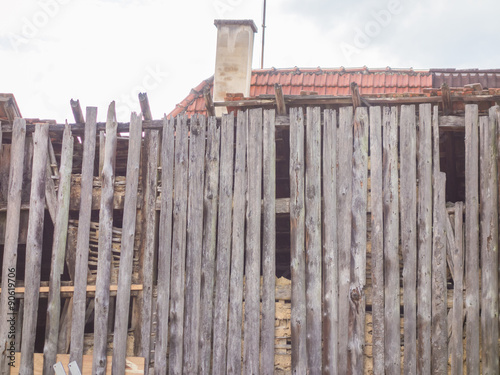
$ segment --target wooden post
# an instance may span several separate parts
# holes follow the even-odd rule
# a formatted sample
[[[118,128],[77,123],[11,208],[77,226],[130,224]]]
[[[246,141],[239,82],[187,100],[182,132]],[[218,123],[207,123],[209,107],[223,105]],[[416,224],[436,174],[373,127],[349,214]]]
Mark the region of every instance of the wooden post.
[[[323,322],[323,374],[328,375],[337,374],[338,346],[338,265],[337,226],[337,140],[337,113],[333,110],[324,110],[323,140],[323,218],[323,312],[322,316]]]
[[[72,137],[70,128],[67,124],[63,136],[63,141],[61,155],[61,165],[59,175],[60,177],[57,201],[57,212],[54,229],[54,237],[52,251],[50,282],[48,301],[46,335],[44,349],[44,374],[52,374],[52,365],[56,362],[56,358],[59,334],[59,325],[61,305],[60,294],[60,288],[61,276],[64,270],[64,264],[68,226],[69,206],[73,153],[73,137]]]
[[[187,226],[187,250],[186,261],[189,266],[186,270],[185,313],[184,326],[184,358],[183,373],[194,373],[198,371],[199,357],[200,315],[201,271],[201,267],[203,236],[203,199],[201,199],[204,190],[205,144],[206,120],[204,116],[192,116],[190,122],[189,185],[188,213]]]
[[[276,304],[275,300],[276,260],[276,212],[275,208],[276,186],[276,157],[275,134],[275,110],[264,110],[263,147],[263,240],[262,245],[263,257],[262,261],[263,275],[262,310],[261,335],[261,374],[266,374],[270,375],[274,374],[275,350],[275,308]]]
[[[478,142],[478,105],[467,104],[465,107],[465,177],[466,195],[465,252],[466,293],[465,298],[465,304],[467,320],[466,329],[466,369],[468,375],[479,375],[479,370],[479,280],[479,210],[478,206],[479,196],[479,188],[478,190],[479,178],[478,167],[479,163]]]
[[[226,370],[227,317],[229,290],[229,275],[231,247],[231,233],[232,213],[233,191],[233,159],[234,137],[234,118],[232,114],[222,116],[221,133],[221,146],[219,192],[218,235],[216,262],[216,275],[214,309],[213,338],[213,366],[212,373],[218,373],[223,374]]]
[[[76,100],[71,99],[70,102],[71,107],[75,121],[75,123],[80,124],[84,124],[85,122],[81,108],[80,103],[78,99]]]
[[[370,107],[370,144],[371,210],[371,249],[372,313],[373,331],[372,335],[373,365],[374,374],[384,374],[384,335],[385,329],[384,314],[384,245],[383,229],[383,178],[382,169],[383,165],[382,142],[382,128],[381,107]]]
[[[397,107],[384,107],[383,114],[383,141],[384,163],[383,167],[384,193],[384,219],[385,285],[385,354],[384,352],[386,374],[400,374],[401,370],[400,361],[400,329],[399,260],[399,221],[398,148],[398,138]]]
[[[86,112],[86,119],[83,149],[81,189],[77,241],[74,284],[75,288],[73,298],[73,314],[71,328],[71,340],[70,361],[76,361],[79,367],[82,368],[86,303],[86,293],[88,266],[89,242],[92,199],[93,177],[95,153],[96,135],[96,127],[97,107],[87,107]]]
[[[214,105],[212,96],[209,89],[206,89],[203,93],[204,98],[205,102],[205,106],[207,111],[207,114],[210,116],[215,116],[215,107]]]
[[[37,124],[33,139],[34,145],[33,168],[31,189],[28,232],[26,247],[25,290],[24,298],[25,302],[24,311],[24,316],[21,349],[20,373],[27,374],[33,373],[34,369],[34,361],[33,356],[35,345],[38,310],[42,252],[45,202],[46,165],[48,153],[48,124]]]
[[[431,369],[430,365],[431,361],[431,309],[432,281],[431,277],[432,261],[432,139],[432,127],[431,104],[421,104],[419,107],[419,120],[417,161],[418,165],[417,171],[417,175],[419,183],[418,188],[418,246],[417,307],[417,373],[422,374],[430,374]]]
[[[120,260],[118,280],[118,288],[116,300],[116,311],[114,328],[113,347],[112,373],[116,375],[125,373],[125,368],[126,346],[128,331],[130,292],[131,280],[133,263],[134,243],[136,227],[136,220],[137,194],[139,175],[140,157],[142,141],[142,114],[131,113],[130,128],[128,151],[125,196],[122,230]]]
[[[291,302],[292,306],[291,315],[292,351],[292,372],[298,374],[305,374],[307,369],[306,332],[306,294],[304,282],[305,278],[305,227],[304,166],[304,118],[302,108],[290,108],[290,205],[291,267],[292,289]]]
[[[210,374],[212,349],[212,333],[214,306],[213,307],[214,295],[215,256],[217,233],[217,213],[219,190],[219,170],[220,148],[220,129],[217,125],[217,119],[214,117],[209,117],[208,122],[206,155],[205,158],[206,167],[204,201],[204,228],[203,249],[201,274],[204,281],[202,284],[201,304],[203,311],[201,318],[200,347],[200,360],[199,373],[205,375]],[[239,204],[236,200],[235,204]]]
[[[165,116],[162,137],[161,160],[161,184],[162,188],[161,195],[161,204],[159,224],[158,255],[158,285],[157,308],[157,325],[155,355],[155,374],[159,375],[167,372],[168,325],[170,290],[170,281],[172,246],[172,224],[173,196],[174,162],[175,121],[174,118],[167,119]]]
[[[245,250],[245,215],[247,186],[246,165],[248,118],[248,111],[239,111],[237,119],[236,150],[234,173],[234,199],[233,197],[234,206],[231,262],[230,289],[229,323],[228,332],[227,359],[227,374],[241,374],[242,333],[243,295],[244,252]],[[273,334],[274,332],[274,315],[273,317]]]
[[[19,229],[23,174],[25,141],[26,137],[26,122],[24,119],[16,118],[13,125],[10,168],[9,177],[7,206],[6,225],[2,269],[2,276],[1,285],[2,291],[10,291],[15,286],[17,270],[16,270]],[[0,372],[2,375],[10,373],[9,362],[12,362],[10,356],[12,355],[10,341],[8,337],[11,325],[10,321],[6,318],[0,320],[0,347],[10,349],[7,351],[0,350]],[[6,317],[14,313],[14,307],[9,301],[10,292],[5,292],[0,294],[0,316]],[[16,341],[21,332],[17,330]]]
[[[169,372],[172,374],[181,374],[182,368],[183,332],[184,300],[184,284],[186,240],[187,191],[186,187],[187,183],[188,157],[188,136],[187,115],[182,115],[177,117],[175,136],[175,182],[174,189],[175,193],[173,209],[172,253],[171,266],[170,319],[169,364]]]
[[[287,113],[286,106],[282,89],[282,87],[280,84],[276,83],[274,86],[275,92],[277,111],[278,115],[286,115]]]
[[[117,126],[115,110],[115,102],[113,101],[109,106],[108,110],[106,128],[106,140],[104,158],[104,163],[100,178],[101,180],[101,201],[99,219],[98,260],[96,284],[94,324],[94,333],[93,364],[92,373],[98,375],[105,374],[107,363],[106,353],[107,347],[109,296],[112,248],[113,199],[114,191],[114,180],[115,176],[114,165],[114,161],[117,141],[116,134]]]
[[[498,195],[497,166],[497,131],[496,106],[489,109],[489,117],[481,117],[481,128],[480,147],[481,151],[480,176],[480,196],[481,208],[480,217],[481,239],[481,321],[482,343],[482,370],[484,374],[499,374],[498,331],[498,291]]]
[[[463,249],[463,209],[464,207],[462,201],[455,203],[455,221],[454,225],[455,239],[455,248],[452,249],[454,261],[454,277],[453,281],[454,285],[453,300],[452,331],[451,344],[451,374],[458,375],[463,375],[463,280],[464,272]]]
[[[321,112],[319,107],[307,107],[306,145],[305,154],[306,159],[305,182],[305,203],[306,255],[306,330],[308,370],[312,374],[320,374],[322,370],[322,350],[321,314],[322,310],[321,301],[322,266],[321,257],[321,144]]]

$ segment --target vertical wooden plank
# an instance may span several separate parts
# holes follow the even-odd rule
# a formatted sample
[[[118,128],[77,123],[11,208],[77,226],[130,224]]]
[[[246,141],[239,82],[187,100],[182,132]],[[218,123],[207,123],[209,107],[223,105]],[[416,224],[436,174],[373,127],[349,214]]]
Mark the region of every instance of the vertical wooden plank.
[[[2,274],[1,287],[4,292],[15,288],[16,278],[17,249],[18,245],[21,201],[24,159],[24,153],[26,134],[26,123],[25,119],[15,118],[13,125],[9,178],[8,188],[6,223],[2,269]],[[0,319],[0,347],[10,349],[0,351],[0,373],[5,374],[10,371],[9,362],[11,362],[11,341],[8,336],[10,331],[11,323],[8,319]],[[9,303],[9,297],[12,293],[0,293],[0,316],[6,317],[15,312],[15,306]],[[17,340],[21,333],[19,329],[15,339]]]
[[[305,182],[305,197],[306,261],[306,331],[308,366],[309,374],[320,374],[322,370],[322,362],[321,351],[322,347],[321,316],[321,284],[322,280],[321,243],[321,120],[320,107],[307,107],[306,143],[305,155],[306,159]]]
[[[384,250],[383,246],[384,242],[383,231],[383,178],[382,169],[383,165],[382,144],[382,117],[381,107],[370,107],[370,158],[371,200],[371,268],[372,272],[371,276],[372,286],[372,315],[373,327],[372,336],[373,368],[374,374],[384,374],[384,335],[385,329],[384,314]]]
[[[193,116],[190,123],[189,168],[189,184],[188,215],[187,228],[187,256],[186,261],[189,266],[186,270],[186,281],[184,335],[184,373],[194,373],[198,372],[199,354],[198,346],[200,322],[201,267],[203,232],[203,202],[204,168],[206,120],[204,116]]]
[[[247,147],[248,199],[246,223],[247,234],[246,239],[245,264],[245,301],[244,324],[244,346],[243,365],[245,374],[259,374],[260,317],[260,276],[261,240],[260,236],[261,226],[262,161],[262,108],[249,110],[249,121],[247,137]]]
[[[59,173],[59,187],[57,199],[57,212],[55,221],[51,263],[50,286],[48,300],[47,321],[44,350],[44,374],[52,374],[52,366],[56,361],[58,339],[61,308],[60,291],[61,276],[64,270],[64,264],[68,226],[69,206],[73,153],[73,136],[72,138],[70,127],[66,124],[63,136],[63,141],[61,155],[61,165]]]
[[[497,169],[497,129],[496,108],[492,107],[489,111],[489,118],[485,116],[480,119],[482,123],[481,130],[480,147],[482,155],[480,169],[480,203],[481,210],[480,217],[481,239],[481,321],[482,343],[482,368],[483,374],[499,374],[498,329],[498,212],[498,192]]]
[[[229,289],[231,242],[232,207],[233,193],[233,160],[234,138],[234,118],[232,114],[222,116],[221,133],[221,148],[219,192],[218,236],[216,260],[216,276],[214,310],[213,337],[213,373],[224,373],[226,369],[227,322]]]
[[[275,296],[276,264],[276,212],[275,208],[276,204],[275,200],[276,194],[276,174],[275,123],[275,114],[274,110],[265,110],[264,115],[263,142],[263,240],[262,238],[263,254],[262,264],[263,272],[262,311],[261,334],[261,374],[274,374],[275,350]],[[320,285],[320,305],[321,303],[321,283]],[[321,253],[319,263],[321,268]]]
[[[349,351],[350,374],[362,374],[364,370],[364,363],[363,348],[365,341],[365,295],[364,291],[366,282],[366,268],[367,222],[366,218],[367,206],[367,185],[368,163],[368,115],[366,107],[357,107],[355,115],[353,141],[352,174],[352,212],[351,263],[349,301],[350,306],[349,315]]]
[[[338,258],[339,294],[338,320],[339,318],[338,335],[338,369],[339,373],[346,373],[348,369],[348,329],[349,309],[350,263],[351,265],[351,220],[345,219],[351,215],[352,203],[352,163],[353,141],[353,111],[352,107],[342,107],[339,111],[339,127],[337,135],[337,163],[338,167],[337,176],[337,187],[338,217],[343,219],[338,222]]]
[[[237,117],[236,152],[234,170],[234,196],[233,200],[234,204],[231,262],[229,319],[227,355],[227,374],[241,374],[242,332],[243,276],[244,272],[245,232],[245,219],[246,197],[247,188],[246,171],[247,138],[248,124],[248,111],[239,111]],[[274,314],[273,316],[273,333],[274,331]]]
[[[125,370],[126,345],[128,332],[130,293],[136,224],[137,190],[138,189],[140,158],[142,139],[142,114],[137,115],[134,111],[131,115],[127,162],[126,181],[121,243],[120,261],[118,279],[118,288],[116,300],[116,311],[114,328],[112,370],[112,374],[123,374]]]
[[[305,276],[305,217],[304,176],[305,172],[304,147],[304,118],[302,108],[290,108],[290,220],[291,242],[291,265],[292,291],[291,300],[292,308],[291,313],[292,373],[301,374],[306,373],[307,367],[306,334],[306,313]]]
[[[98,260],[96,284],[94,324],[94,331],[98,333],[94,335],[93,362],[92,373],[98,375],[105,374],[107,365],[106,351],[107,347],[108,318],[109,300],[109,292],[111,267],[112,245],[113,203],[115,173],[114,168],[114,160],[116,151],[117,139],[116,135],[117,127],[115,108],[115,103],[114,101],[109,105],[106,124],[106,140],[104,156],[104,163],[100,178],[101,182],[101,201],[99,219]]]
[[[418,235],[417,306],[417,373],[422,375],[430,373],[431,353],[431,306],[432,282],[431,278],[432,256],[432,139],[432,127],[431,104],[421,104],[419,107],[419,120],[417,160],[418,166],[417,175],[419,183],[418,188]]]
[[[416,374],[416,323],[417,319],[416,312],[416,289],[417,267],[417,245],[416,236],[417,230],[416,223],[417,215],[416,200],[417,196],[416,187],[416,138],[415,105],[402,105],[401,110],[400,133],[400,179],[401,229],[401,244],[403,259],[403,286],[404,292],[403,296],[404,310],[404,374]]]
[[[169,306],[170,292],[170,281],[172,246],[172,222],[173,198],[174,146],[175,135],[174,128],[175,120],[172,118],[168,119],[164,116],[163,125],[161,155],[161,203],[159,225],[158,256],[158,285],[157,308],[157,326],[155,352],[155,375],[167,374],[168,325]]]
[[[205,375],[210,374],[212,349],[212,339],[214,288],[215,264],[215,256],[217,233],[217,211],[219,191],[219,170],[220,148],[220,127],[218,126],[216,117],[212,116],[208,118],[207,140],[207,144],[205,160],[206,166],[205,181],[204,204],[204,228],[202,264],[201,275],[202,280],[201,289],[201,306],[203,306],[203,313],[201,319],[200,346],[200,362],[199,373]]]
[[[48,124],[37,124],[33,139],[34,147],[33,168],[30,201],[28,232],[26,248],[25,289],[24,299],[25,299],[23,328],[21,350],[20,373],[27,374],[33,373],[34,369],[34,363],[33,354],[35,347],[35,343],[38,311],[41,265],[43,238],[43,232],[45,201],[46,165],[48,153]]]
[[[400,299],[399,292],[400,288],[399,279],[399,222],[398,147],[398,125],[397,118],[398,112],[396,107],[383,107],[383,145],[384,163],[383,167],[384,213],[385,289],[385,354],[384,352],[386,374],[400,374],[401,370],[400,359]]]
[[[456,375],[463,375],[463,279],[464,273],[463,250],[463,211],[464,207],[462,201],[455,204],[455,221],[454,225],[455,239],[455,248],[452,250],[453,254],[454,274],[453,313],[452,317],[451,358],[451,374]]]
[[[175,176],[174,189],[175,193],[173,209],[172,256],[171,262],[170,323],[169,360],[169,374],[182,374],[183,326],[184,304],[184,284],[186,241],[187,189],[188,149],[188,136],[187,115],[182,115],[177,117],[176,123],[175,154],[175,162],[174,166]]]
[[[466,250],[465,257],[466,287],[465,304],[467,320],[466,329],[466,369],[468,375],[479,375],[479,369],[479,259],[479,210],[478,206],[479,198],[479,190],[478,186],[479,180],[478,166],[479,164],[478,141],[478,105],[467,104],[465,107],[465,172],[466,200],[465,205],[467,210],[465,228]]]
[[[332,110],[324,110],[323,142],[323,258],[323,312],[322,316],[323,322],[323,374],[328,375],[337,374],[338,346],[338,275],[337,229],[337,146],[336,142],[337,134],[337,126],[336,111]]]
[[[84,335],[86,304],[86,294],[88,263],[91,210],[92,202],[93,175],[95,154],[96,136],[96,129],[97,107],[87,107],[83,149],[80,210],[79,214],[74,283],[75,287],[73,299],[73,314],[71,328],[71,340],[70,361],[76,361],[79,368],[82,368],[84,339]]]

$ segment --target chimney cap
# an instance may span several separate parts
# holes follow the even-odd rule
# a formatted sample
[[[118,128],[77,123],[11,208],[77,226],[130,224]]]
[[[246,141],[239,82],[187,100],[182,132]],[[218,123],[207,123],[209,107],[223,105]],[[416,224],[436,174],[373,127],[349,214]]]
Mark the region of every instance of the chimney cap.
[[[241,25],[245,26],[249,26],[254,30],[252,31],[257,32],[257,28],[253,20],[249,19],[244,20],[240,20],[220,19],[216,19],[215,21],[214,19],[214,24],[216,27],[225,26]]]

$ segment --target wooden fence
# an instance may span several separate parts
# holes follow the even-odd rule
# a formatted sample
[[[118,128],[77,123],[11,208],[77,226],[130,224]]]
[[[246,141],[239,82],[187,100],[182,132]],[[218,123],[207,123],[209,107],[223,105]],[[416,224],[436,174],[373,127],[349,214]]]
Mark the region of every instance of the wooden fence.
[[[465,202],[446,203],[446,174],[440,171],[440,134],[445,130],[437,108],[427,104],[387,107],[291,108],[288,116],[275,116],[274,110],[252,109],[218,118],[199,116],[153,121],[147,107],[127,124],[117,124],[114,103],[110,105],[105,125],[97,123],[97,108],[88,107],[85,118],[76,110],[76,125],[27,124],[20,118],[4,128],[1,161],[10,168],[0,167],[0,224],[2,259],[0,306],[1,373],[50,373],[56,360],[74,360],[91,374],[148,372],[157,374],[288,373],[460,374],[499,373],[498,308],[498,155],[500,106],[491,108],[488,115],[479,115],[477,105],[466,105],[462,128],[465,151]],[[290,283],[277,278],[278,216],[288,221]],[[279,190],[283,174],[289,182],[289,196],[283,197]],[[285,149],[285,164],[277,163]]]

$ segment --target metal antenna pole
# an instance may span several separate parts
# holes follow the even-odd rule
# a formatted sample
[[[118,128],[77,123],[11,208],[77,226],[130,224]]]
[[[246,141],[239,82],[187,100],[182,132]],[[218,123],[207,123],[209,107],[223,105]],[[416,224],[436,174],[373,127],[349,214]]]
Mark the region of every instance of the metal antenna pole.
[[[266,19],[266,0],[264,0],[263,9],[263,15],[262,34],[262,42],[261,61],[261,69],[263,69],[264,63],[264,55],[265,37]]]

